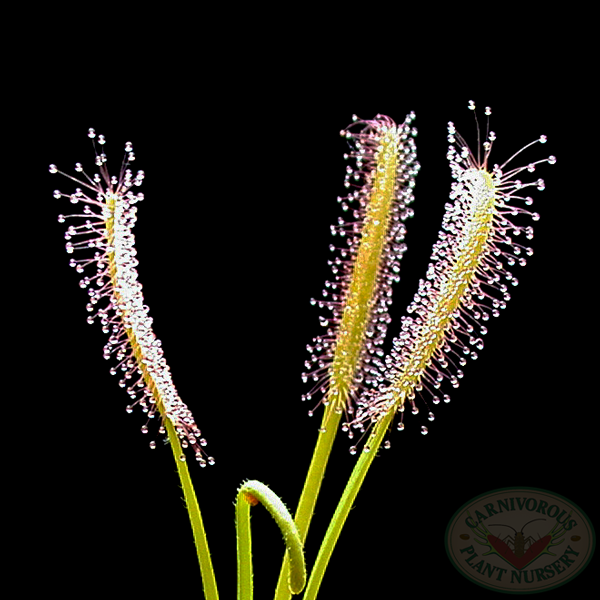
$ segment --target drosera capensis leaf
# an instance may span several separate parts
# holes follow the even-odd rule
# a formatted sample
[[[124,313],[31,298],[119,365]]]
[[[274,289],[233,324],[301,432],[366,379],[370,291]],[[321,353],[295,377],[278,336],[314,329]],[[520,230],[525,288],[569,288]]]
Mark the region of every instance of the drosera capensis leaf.
[[[326,281],[322,300],[312,299],[310,303],[328,311],[319,321],[327,331],[314,339],[307,349],[311,356],[305,363],[307,372],[301,374],[304,382],[311,381],[312,389],[301,398],[311,402],[314,394],[325,407],[316,444],[295,516],[302,541],[306,539],[329,458],[342,416],[347,415],[342,429],[353,435],[347,425],[356,411],[354,405],[364,387],[377,383],[381,377],[373,361],[383,354],[382,347],[391,319],[389,313],[393,283],[399,280],[399,262],[405,252],[406,220],[412,216],[413,189],[420,166],[416,159],[414,113],[410,113],[401,125],[386,116],[378,115],[372,120],[362,120],[354,116],[352,124],[339,133],[350,143],[350,151],[343,157],[355,161],[355,167],[347,166],[344,185],[349,191],[347,196],[338,198],[342,211],[352,217],[339,217],[337,224],[331,226],[331,232],[336,241],[329,246],[335,258],[329,261],[333,276],[333,281]],[[290,597],[285,585],[288,567],[286,558],[282,567],[276,592],[276,600]],[[308,413],[313,416],[315,406]]]
[[[54,198],[69,198],[72,204],[83,204],[82,212],[58,217],[60,223],[73,219],[75,224],[69,226],[65,234],[67,254],[78,253],[69,263],[79,274],[88,273],[94,266],[96,271],[82,278],[78,284],[89,293],[88,324],[99,320],[103,330],[109,337],[104,349],[104,359],[116,358],[118,364],[110,369],[112,375],[122,372],[119,386],[126,389],[132,401],[126,412],[131,412],[137,403],[148,416],[148,422],[142,426],[142,434],[148,434],[148,424],[158,414],[161,421],[159,432],[166,434],[174,457],[192,530],[201,575],[204,594],[207,600],[218,600],[219,596],[204,524],[186,461],[185,449],[191,447],[200,466],[214,463],[214,459],[204,452],[205,441],[189,409],[177,394],[160,342],[152,330],[152,324],[137,275],[137,260],[133,228],[136,222],[137,204],[145,198],[142,193],[134,194],[131,188],[141,186],[145,173],[139,170],[134,178],[129,166],[136,159],[131,142],[125,143],[125,154],[118,177],[109,174],[103,149],[106,140],[102,134],[97,136],[100,153],[96,145],[96,131],[90,128],[87,135],[93,142],[99,172],[90,177],[77,162],[74,169],[86,180],[78,179],[61,171],[52,163],[49,173],[60,173],[94,193],[94,198],[78,187],[71,195],[54,190]],[[156,448],[156,442],[152,440],[149,448]]]
[[[165,419],[170,420],[183,448],[191,448],[201,467],[215,462],[203,449],[206,444],[190,410],[178,395],[165,359],[161,342],[152,331],[152,320],[144,300],[136,269],[138,264],[133,231],[137,217],[137,204],[145,198],[142,193],[133,194],[132,188],[140,186],[145,176],[144,171],[138,171],[135,177],[129,167],[135,158],[131,141],[125,144],[125,154],[118,177],[109,174],[104,146],[107,140],[90,128],[87,135],[94,141],[95,164],[99,171],[91,176],[85,172],[81,163],[76,163],[75,169],[83,179],[78,179],[60,171],[53,163],[49,169],[51,173],[59,173],[81,185],[71,195],[54,190],[54,198],[69,198],[72,204],[83,206],[81,212],[68,215],[59,215],[59,222],[74,221],[65,234],[67,253],[78,256],[70,259],[70,265],[79,273],[87,273],[80,281],[80,287],[88,291],[88,324],[98,320],[109,338],[104,350],[104,359],[116,358],[117,364],[110,368],[111,375],[120,375],[119,386],[126,390],[131,400],[126,412],[131,412],[137,404],[149,418],[141,432],[148,435],[150,423],[158,414],[162,422],[158,431],[165,433]],[[83,191],[82,186],[96,195],[89,195]],[[152,439],[149,447],[156,448],[156,442]],[[181,453],[181,460],[185,460],[185,454]]]
[[[345,180],[348,196],[337,198],[344,214],[330,230],[336,241],[329,246],[334,258],[329,261],[333,276],[333,281],[326,281],[322,300],[311,299],[311,303],[327,311],[325,316],[320,316],[320,323],[327,331],[316,338],[306,347],[311,356],[304,364],[308,371],[302,374],[303,381],[311,381],[312,389],[302,399],[309,402],[316,394],[325,406],[332,405],[335,413],[354,414],[354,403],[365,386],[379,380],[380,374],[372,365],[373,358],[380,354],[391,319],[389,313],[393,283],[399,280],[400,261],[405,250],[406,220],[413,215],[413,189],[420,166],[416,160],[414,113],[410,113],[399,126],[389,117],[378,115],[373,120],[362,120],[354,116],[352,124],[339,133],[350,143],[350,151],[343,157],[354,160],[355,167],[348,165]]]
[[[79,186],[71,195],[54,190],[54,198],[68,197],[71,203],[84,206],[79,214],[59,215],[58,222],[74,219],[65,234],[67,254],[76,254],[69,263],[79,273],[89,273],[95,266],[95,272],[80,279],[80,287],[88,291],[88,324],[99,320],[103,330],[109,337],[104,349],[104,359],[116,358],[118,364],[110,369],[112,375],[121,374],[120,387],[125,388],[132,401],[126,410],[131,413],[134,405],[139,405],[148,417],[147,423],[142,426],[142,434],[148,434],[150,421],[158,415],[161,421],[158,432],[166,434],[174,456],[195,543],[205,597],[209,600],[218,600],[217,585],[201,513],[187,465],[185,449],[191,448],[199,465],[214,464],[214,459],[206,454],[203,448],[206,443],[189,409],[177,393],[159,340],[154,334],[148,308],[145,304],[136,269],[138,264],[133,229],[136,222],[137,204],[145,198],[142,193],[134,194],[131,188],[141,186],[145,173],[139,170],[134,178],[129,166],[136,158],[130,141],[125,144],[125,154],[118,177],[110,175],[106,165],[107,157],[103,149],[106,139],[101,135],[97,136],[100,153],[95,143],[96,131],[90,128],[87,135],[94,141],[95,163],[99,171],[90,177],[77,162],[75,169],[85,180],[78,179],[62,172],[52,163],[49,168],[50,173],[60,173],[95,194],[91,196]],[[149,448],[156,448],[156,442],[152,440]]]

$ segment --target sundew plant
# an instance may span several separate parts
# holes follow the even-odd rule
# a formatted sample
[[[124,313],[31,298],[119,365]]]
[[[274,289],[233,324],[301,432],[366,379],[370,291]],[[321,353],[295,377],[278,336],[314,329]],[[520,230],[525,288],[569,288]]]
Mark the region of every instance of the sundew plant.
[[[342,528],[379,448],[387,446],[390,428],[404,429],[405,408],[416,414],[425,408],[427,420],[433,421],[435,404],[450,401],[450,392],[459,387],[468,360],[476,360],[487,336],[489,323],[500,315],[518,281],[513,267],[524,266],[533,252],[529,244],[539,215],[531,210],[531,190],[543,191],[544,182],[533,174],[541,163],[556,163],[554,155],[517,167],[514,160],[526,147],[547,141],[544,135],[499,164],[490,162],[495,133],[489,130],[490,107],[486,107],[487,125],[484,141],[471,151],[452,123],[448,123],[448,159],[453,180],[440,231],[427,270],[398,326],[393,323],[389,311],[406,244],[419,170],[413,112],[400,125],[382,114],[365,120],[355,117],[341,135],[348,142],[345,194],[339,198],[340,216],[331,229],[330,276],[320,298],[310,300],[319,307],[322,334],[307,342],[308,356],[302,378],[308,388],[303,398],[311,415],[321,411],[319,435],[294,516],[270,486],[255,480],[241,482],[235,504],[238,600],[254,598],[250,508],[260,504],[270,513],[283,535],[285,551],[274,599],[286,600],[300,593],[305,600],[316,599]],[[89,129],[95,153],[95,170],[90,172],[77,162],[74,177],[50,164],[50,173],[60,173],[75,182],[76,188],[66,193],[55,189],[54,198],[70,200],[75,212],[59,215],[58,221],[67,225],[65,236],[71,267],[81,274],[80,285],[88,294],[88,323],[98,322],[107,337],[104,353],[112,374],[128,396],[127,411],[140,410],[148,417],[141,432],[150,438],[153,421],[172,447],[194,536],[205,598],[216,600],[219,595],[200,506],[189,474],[188,461],[202,468],[214,464],[199,424],[175,387],[138,280],[134,229],[138,207],[145,197],[138,190],[144,179],[143,171],[132,172],[135,155],[129,141],[119,171],[109,171],[104,137]],[[340,430],[348,436],[355,466],[334,513],[313,566],[305,564],[304,547],[335,439]],[[386,354],[383,341],[394,333],[391,351]],[[156,439],[149,439],[149,448],[156,448]]]

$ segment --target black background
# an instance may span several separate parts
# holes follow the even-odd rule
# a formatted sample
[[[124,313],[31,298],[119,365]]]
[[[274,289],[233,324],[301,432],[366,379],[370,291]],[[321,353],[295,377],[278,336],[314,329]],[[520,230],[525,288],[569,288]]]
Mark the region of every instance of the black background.
[[[446,557],[443,540],[447,522],[463,503],[484,491],[518,484],[555,491],[577,503],[597,523],[597,502],[593,489],[597,419],[595,376],[595,262],[589,207],[595,201],[586,164],[593,151],[586,118],[579,115],[591,94],[574,72],[543,63],[533,77],[527,63],[506,73],[496,67],[423,62],[388,71],[377,60],[360,67],[334,52],[325,58],[269,44],[237,47],[235,59],[205,54],[204,47],[155,45],[154,52],[141,52],[135,43],[115,54],[90,56],[90,65],[75,64],[85,39],[66,44],[26,82],[28,104],[14,109],[23,114],[20,139],[37,149],[29,163],[28,209],[40,231],[30,241],[35,262],[29,261],[35,290],[26,306],[32,330],[27,352],[43,357],[43,365],[25,383],[36,399],[20,417],[37,416],[30,479],[40,496],[35,520],[43,529],[42,543],[26,555],[40,566],[43,585],[72,597],[83,590],[155,598],[167,592],[202,598],[201,577],[169,447],[149,451],[142,412],[124,413],[127,400],[102,359],[103,333],[86,322],[86,296],[64,250],[64,229],[55,216],[72,208],[66,199],[52,199],[53,189],[72,190],[71,183],[47,172],[51,161],[70,174],[76,161],[90,166],[94,155],[86,133],[90,126],[106,136],[109,165],[118,169],[125,141],[133,141],[137,167],[147,172],[136,230],[140,281],[180,395],[193,411],[217,464],[203,470],[190,463],[213,557],[221,598],[234,598],[236,586],[234,498],[241,481],[255,478],[269,485],[294,510],[317,435],[318,417],[309,418],[300,397],[307,389],[300,380],[306,345],[319,332],[318,311],[309,304],[328,276],[329,225],[341,214],[335,198],[343,193],[346,143],[338,134],[355,113],[366,119],[382,112],[400,122],[411,109],[417,113],[419,174],[401,276],[394,295],[392,336],[425,271],[441,220],[451,181],[446,159],[446,123],[450,119],[474,149],[477,129],[467,100],[475,100],[482,129],[484,106],[493,106],[491,127],[498,135],[491,162],[500,162],[543,133],[550,140],[529,150],[522,162],[556,154],[557,165],[542,165],[534,175],[546,179],[545,192],[532,191],[541,220],[535,225],[534,256],[517,273],[520,283],[502,316],[492,322],[479,361],[467,365],[461,388],[452,394],[452,403],[438,407],[434,424],[408,414],[405,432],[391,434],[392,447],[374,462],[334,553],[322,587],[322,598],[400,597],[409,589],[429,594],[454,593],[464,598],[493,596],[460,576]],[[305,549],[310,566],[354,462],[348,451],[350,443],[340,434],[328,471]],[[278,530],[259,506],[253,512],[256,599],[272,598],[283,549]],[[557,598],[580,594],[593,579],[592,566],[573,582],[547,594]],[[430,425],[427,437],[418,433],[422,424]]]

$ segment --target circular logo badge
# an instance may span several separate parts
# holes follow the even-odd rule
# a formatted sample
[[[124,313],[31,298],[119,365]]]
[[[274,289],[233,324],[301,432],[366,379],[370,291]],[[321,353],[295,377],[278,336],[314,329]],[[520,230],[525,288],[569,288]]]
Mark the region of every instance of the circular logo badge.
[[[563,585],[579,574],[591,560],[595,546],[595,535],[593,527],[585,513],[574,503],[558,494],[535,488],[514,487],[490,491],[469,501],[457,511],[448,524],[445,540],[447,554],[455,567],[461,574],[480,586],[500,592],[513,594],[538,593]]]

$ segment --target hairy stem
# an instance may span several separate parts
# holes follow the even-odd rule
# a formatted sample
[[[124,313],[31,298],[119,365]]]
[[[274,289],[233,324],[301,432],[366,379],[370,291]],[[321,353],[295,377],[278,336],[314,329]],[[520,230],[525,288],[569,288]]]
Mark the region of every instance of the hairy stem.
[[[181,460],[183,453],[178,436],[169,418],[165,418],[164,422],[168,433],[168,437],[175,460],[184,495],[185,503],[190,520],[201,572],[204,593],[206,600],[218,600],[219,596],[207,540],[199,506],[186,462]]]
[[[335,405],[330,404],[324,413],[322,427],[326,431],[319,434],[303,489],[296,512],[295,521],[302,543],[305,543],[309,527],[313,516],[316,503],[320,490],[331,451],[339,426],[342,414],[335,411]],[[280,574],[274,600],[290,600],[291,595],[285,583],[289,576],[289,558],[286,552]]]
[[[287,584],[290,594],[299,594],[304,587],[306,580],[306,571],[303,550],[303,545],[295,523],[291,515],[281,500],[265,485],[257,481],[247,481],[239,488],[236,503],[236,519],[238,562],[238,600],[253,600],[253,582],[252,549],[250,521],[250,506],[262,503],[274,519],[280,529],[284,539],[290,566]]]
[[[309,579],[304,595],[302,600],[315,600],[323,579],[324,574],[347,517],[369,469],[376,455],[395,414],[395,410],[390,410],[386,416],[375,426],[357,462],[335,512],[323,541]]]

